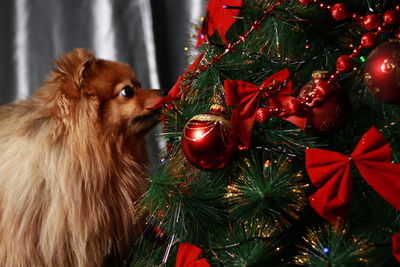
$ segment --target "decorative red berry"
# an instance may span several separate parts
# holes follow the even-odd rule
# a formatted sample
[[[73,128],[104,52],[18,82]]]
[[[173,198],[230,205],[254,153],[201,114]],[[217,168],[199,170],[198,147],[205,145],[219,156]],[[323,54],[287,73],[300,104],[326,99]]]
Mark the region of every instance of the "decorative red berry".
[[[271,114],[270,113],[269,109],[265,107],[262,107],[257,110],[255,120],[262,123],[266,122],[270,117]]]
[[[331,14],[334,19],[339,21],[344,20],[350,17],[350,15],[347,11],[345,5],[342,3],[337,3],[330,9],[331,13]]]
[[[375,14],[369,14],[363,18],[362,24],[361,24],[364,29],[369,30],[373,30],[378,28],[380,24],[380,20],[378,16]]]
[[[377,36],[372,32],[368,32],[364,34],[361,39],[361,45],[365,48],[373,48],[377,45],[378,41]]]
[[[400,15],[398,11],[394,10],[388,10],[384,13],[383,18],[384,22],[387,24],[394,26],[396,26],[400,24]]]
[[[352,66],[353,65],[349,56],[347,55],[343,55],[338,58],[336,62],[336,68],[338,71],[343,72],[351,70]]]

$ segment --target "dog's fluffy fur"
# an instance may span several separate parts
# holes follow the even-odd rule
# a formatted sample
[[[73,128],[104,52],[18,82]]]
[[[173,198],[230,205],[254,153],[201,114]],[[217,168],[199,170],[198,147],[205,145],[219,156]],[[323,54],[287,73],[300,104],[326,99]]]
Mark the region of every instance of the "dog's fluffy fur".
[[[128,211],[143,192],[146,157],[144,134],[156,124],[156,115],[145,108],[152,105],[158,97],[154,90],[142,90],[132,70],[126,64],[97,59],[88,51],[76,48],[72,53],[64,55],[56,61],[56,68],[50,73],[46,82],[31,98],[0,107],[0,266],[8,267],[45,266],[76,266],[80,267],[101,266],[107,255],[116,254],[125,247],[137,230]],[[125,95],[120,91],[126,86],[134,88],[134,96]]]

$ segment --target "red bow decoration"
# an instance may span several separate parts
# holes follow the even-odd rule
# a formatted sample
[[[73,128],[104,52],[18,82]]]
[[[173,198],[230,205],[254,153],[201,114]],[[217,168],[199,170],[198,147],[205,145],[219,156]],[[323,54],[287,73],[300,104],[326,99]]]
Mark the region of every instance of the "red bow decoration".
[[[393,255],[396,259],[396,260],[400,262],[400,233],[392,235],[392,243]]]
[[[325,219],[333,223],[344,218],[349,207],[352,193],[352,182],[350,168],[352,160],[362,176],[371,187],[387,201],[397,209],[400,210],[400,164],[391,163],[392,157],[392,150],[382,134],[375,127],[371,127],[362,137],[350,157],[344,155],[339,153],[321,149],[306,149],[306,168],[312,183],[319,188],[309,199],[310,204],[319,215]]]
[[[147,109],[157,109],[166,104],[169,103],[174,100],[179,99],[181,86],[183,81],[190,78],[191,76],[190,74],[196,70],[201,61],[203,57],[204,53],[203,53],[198,56],[188,68],[184,74],[180,75],[177,81],[165,97],[161,98],[159,98],[153,106]]]
[[[209,0],[207,7],[207,17],[206,17],[202,27],[200,28],[198,36],[198,41],[196,47],[198,47],[206,40],[208,36],[212,36],[217,30],[222,41],[226,44],[228,43],[225,37],[226,33],[231,26],[236,20],[235,17],[238,16],[243,0]]]
[[[269,108],[284,107],[286,111],[276,114],[304,129],[306,122],[306,117],[301,117],[294,114],[298,111],[291,107],[297,106],[298,100],[290,95],[293,91],[291,79],[287,81],[286,85],[278,91],[276,90],[272,90],[274,95],[268,95],[272,92],[264,89],[276,89],[286,81],[290,75],[288,69],[283,69],[266,79],[259,87],[253,84],[239,80],[225,80],[224,85],[227,105],[239,105],[232,111],[231,121],[233,125],[238,133],[239,138],[244,145],[248,148],[250,143],[251,133],[257,110],[260,104],[260,92],[263,97],[267,97],[266,103]]]
[[[210,267],[209,263],[203,258],[199,260],[197,260],[197,259],[201,252],[201,249],[191,244],[186,243],[182,243],[179,245],[176,262],[176,267]]]

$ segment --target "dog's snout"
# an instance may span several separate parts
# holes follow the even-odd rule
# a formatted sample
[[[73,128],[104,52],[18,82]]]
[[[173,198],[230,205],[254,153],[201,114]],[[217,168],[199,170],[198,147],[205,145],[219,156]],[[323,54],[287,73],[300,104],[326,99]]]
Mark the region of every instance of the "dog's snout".
[[[164,97],[162,96],[166,96],[168,94],[169,90],[170,89],[162,88],[158,90],[158,95]]]

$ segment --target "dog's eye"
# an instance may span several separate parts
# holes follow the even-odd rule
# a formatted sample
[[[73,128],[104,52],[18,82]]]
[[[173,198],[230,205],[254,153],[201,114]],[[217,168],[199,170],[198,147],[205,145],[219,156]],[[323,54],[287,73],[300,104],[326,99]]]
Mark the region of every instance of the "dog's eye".
[[[125,86],[120,92],[120,94],[126,98],[132,98],[135,94],[135,92],[133,88],[129,86]]]

